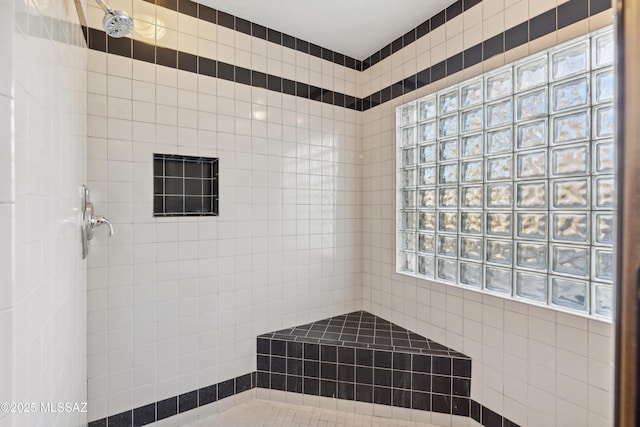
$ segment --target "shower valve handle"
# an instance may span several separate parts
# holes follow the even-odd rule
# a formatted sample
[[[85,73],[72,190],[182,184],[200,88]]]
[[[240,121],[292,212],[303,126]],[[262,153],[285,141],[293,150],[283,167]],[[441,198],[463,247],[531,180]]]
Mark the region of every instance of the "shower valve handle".
[[[95,228],[105,224],[108,226],[108,236],[111,237],[114,233],[113,225],[108,219],[101,215],[94,215],[94,208],[93,203],[90,202],[89,191],[84,184],[81,188],[82,205],[81,216],[81,228],[82,250],[82,255],[83,259],[87,258],[90,248],[90,242],[94,237]]]
[[[98,215],[94,215],[91,219],[91,227],[94,228],[106,224],[108,227],[108,235],[109,237],[113,236],[114,232],[112,223],[106,218],[104,216]]]

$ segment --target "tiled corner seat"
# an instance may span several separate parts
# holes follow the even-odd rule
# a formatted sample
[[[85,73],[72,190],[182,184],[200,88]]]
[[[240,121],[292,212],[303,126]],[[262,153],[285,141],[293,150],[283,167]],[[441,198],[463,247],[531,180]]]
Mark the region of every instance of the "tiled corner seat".
[[[470,397],[471,359],[464,355],[365,311],[359,311],[291,328],[261,335],[257,339],[257,386],[264,388],[430,411],[466,416],[470,416],[471,404]]]

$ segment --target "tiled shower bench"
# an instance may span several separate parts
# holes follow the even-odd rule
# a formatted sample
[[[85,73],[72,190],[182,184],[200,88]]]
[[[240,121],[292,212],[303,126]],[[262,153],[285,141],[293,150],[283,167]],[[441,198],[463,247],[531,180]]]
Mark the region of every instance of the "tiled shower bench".
[[[485,426],[508,427],[517,425],[470,399],[471,373],[471,358],[365,311],[358,311],[299,326],[260,335],[257,339],[257,387],[299,393],[471,417]]]

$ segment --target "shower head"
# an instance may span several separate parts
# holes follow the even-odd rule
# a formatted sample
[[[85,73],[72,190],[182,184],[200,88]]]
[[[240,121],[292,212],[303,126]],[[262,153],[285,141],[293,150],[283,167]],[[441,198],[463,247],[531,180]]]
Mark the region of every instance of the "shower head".
[[[120,38],[130,34],[134,26],[133,19],[125,12],[116,10],[111,13],[107,13],[103,19],[103,23],[106,33],[110,36],[116,38]]]
[[[126,12],[112,9],[102,0],[95,0],[105,13],[103,20],[103,24],[106,34],[115,38],[120,38],[130,34],[134,26],[133,20]]]

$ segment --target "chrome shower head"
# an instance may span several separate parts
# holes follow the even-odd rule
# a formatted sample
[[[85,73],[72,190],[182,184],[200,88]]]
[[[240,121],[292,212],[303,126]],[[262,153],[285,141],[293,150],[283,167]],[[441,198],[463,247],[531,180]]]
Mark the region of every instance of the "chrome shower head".
[[[130,34],[134,26],[133,20],[126,12],[117,10],[106,14],[103,20],[105,31],[109,36],[116,38],[120,38]]]
[[[103,24],[105,31],[109,36],[116,38],[120,38],[130,34],[134,26],[133,20],[125,11],[113,10],[102,0],[95,0],[105,13]]]

